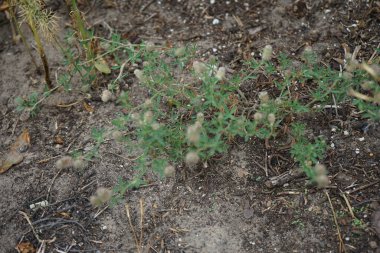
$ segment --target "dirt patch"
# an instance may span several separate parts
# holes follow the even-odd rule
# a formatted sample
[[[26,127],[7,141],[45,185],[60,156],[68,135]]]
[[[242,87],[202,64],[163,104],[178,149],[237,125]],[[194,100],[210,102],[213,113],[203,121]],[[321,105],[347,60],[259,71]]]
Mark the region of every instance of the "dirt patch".
[[[67,107],[56,107],[59,103],[70,104],[82,98],[80,93],[57,92],[43,102],[41,110],[35,117],[22,120],[16,109],[15,98],[42,91],[40,83],[43,79],[32,66],[29,56],[22,45],[12,45],[10,28],[4,18],[0,16],[0,51],[0,153],[4,154],[24,128],[29,128],[32,142],[23,162],[0,176],[0,232],[0,252],[16,252],[15,247],[20,241],[30,242],[37,248],[39,244],[26,220],[18,211],[26,212],[40,238],[55,241],[47,244],[46,252],[130,252],[136,251],[124,204],[107,209],[94,218],[99,210],[92,207],[88,199],[100,186],[112,187],[121,179],[133,179],[132,161],[128,160],[121,144],[108,140],[101,147],[98,157],[82,170],[69,169],[59,170],[55,165],[56,159],[74,150],[90,150],[95,144],[90,134],[93,128],[111,129],[111,120],[122,111],[121,107],[94,99],[88,101],[95,109],[93,113],[88,112],[81,103]],[[265,184],[269,177],[276,176],[296,166],[286,150],[278,149],[276,143],[271,143],[271,149],[266,149],[263,141],[253,139],[246,143],[236,141],[227,153],[210,161],[205,168],[190,172],[179,173],[175,179],[158,180],[152,176],[149,186],[126,193],[124,202],[130,205],[132,222],[139,234],[139,199],[144,200],[143,243],[146,252],[339,252],[337,233],[330,204],[324,191],[306,184],[306,178],[302,177],[280,187],[268,189]],[[272,44],[276,53],[285,52],[296,58],[306,45],[311,45],[326,65],[337,66],[333,58],[343,58],[343,43],[352,50],[360,44],[359,59],[368,60],[380,42],[379,1],[215,1],[215,5],[207,1],[117,1],[112,7],[98,1],[81,7],[86,13],[87,21],[99,34],[108,36],[111,28],[136,43],[142,40],[152,41],[160,45],[195,42],[203,55],[216,55],[232,69],[240,69],[245,59],[257,56],[265,45]],[[351,113],[353,109],[347,105],[337,114],[331,109],[319,114],[306,116],[301,120],[308,125],[311,136],[323,135],[327,138],[329,147],[325,160],[333,186],[328,189],[347,252],[377,252],[380,242],[372,225],[371,216],[379,207],[379,167],[380,155],[379,126],[363,120]],[[59,70],[62,57],[55,49],[50,48],[46,51],[54,73]],[[356,216],[364,224],[355,224],[349,212],[344,196],[348,198]],[[44,209],[31,210],[29,205],[48,199],[49,205]],[[62,16],[62,25],[68,20],[65,7],[51,4]],[[138,91],[138,85],[132,80],[126,80],[121,84],[133,91]],[[254,84],[247,84],[245,93],[255,92]],[[58,135],[65,141],[59,146],[54,140]],[[96,90],[94,94],[99,97],[100,91]],[[138,98],[145,94],[133,94]],[[268,175],[263,167],[269,168]]]

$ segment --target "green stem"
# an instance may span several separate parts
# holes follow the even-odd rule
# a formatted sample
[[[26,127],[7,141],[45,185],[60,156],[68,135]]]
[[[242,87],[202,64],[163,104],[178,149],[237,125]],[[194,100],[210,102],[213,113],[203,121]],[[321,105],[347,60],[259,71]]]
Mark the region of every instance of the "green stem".
[[[29,17],[29,26],[31,30],[35,40],[38,50],[41,60],[42,60],[45,72],[45,80],[47,85],[49,89],[53,89],[53,86],[50,77],[50,73],[47,59],[45,53],[42,43],[41,39],[38,34],[35,24],[32,18],[33,17]]]

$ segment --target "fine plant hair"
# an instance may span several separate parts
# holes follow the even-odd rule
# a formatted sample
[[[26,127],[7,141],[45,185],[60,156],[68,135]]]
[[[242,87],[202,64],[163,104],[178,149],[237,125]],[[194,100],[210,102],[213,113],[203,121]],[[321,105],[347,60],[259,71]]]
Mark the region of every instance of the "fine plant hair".
[[[58,30],[57,17],[51,12],[45,9],[44,2],[41,0],[11,0],[12,8],[17,7],[21,15],[21,21],[27,23],[31,31],[37,47],[39,55],[42,61],[45,73],[45,81],[49,89],[53,88],[52,82],[50,77],[50,73],[48,61],[46,56],[43,42],[42,37],[49,43],[56,41],[56,35]]]

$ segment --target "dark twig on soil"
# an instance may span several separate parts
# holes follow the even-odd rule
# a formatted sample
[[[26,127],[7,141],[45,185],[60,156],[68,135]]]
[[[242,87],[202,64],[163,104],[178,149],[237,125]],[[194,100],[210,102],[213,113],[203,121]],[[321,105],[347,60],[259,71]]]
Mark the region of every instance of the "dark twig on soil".
[[[19,211],[20,214],[24,216],[24,217],[27,221],[30,226],[35,237],[39,242],[39,243],[43,244],[41,246],[45,244],[46,243],[51,243],[55,241],[56,240],[55,236],[53,239],[47,240],[40,239],[40,238],[37,233],[33,225],[33,224],[28,216],[25,212]]]
[[[351,194],[358,191],[362,190],[374,185],[379,183],[380,181],[380,180],[377,180],[373,182],[363,186],[359,187],[356,189],[346,192],[347,194]]]
[[[264,170],[262,171],[264,171],[266,176],[268,177],[268,172],[267,167],[262,165],[256,161],[254,160],[252,160],[254,163],[262,169]]]

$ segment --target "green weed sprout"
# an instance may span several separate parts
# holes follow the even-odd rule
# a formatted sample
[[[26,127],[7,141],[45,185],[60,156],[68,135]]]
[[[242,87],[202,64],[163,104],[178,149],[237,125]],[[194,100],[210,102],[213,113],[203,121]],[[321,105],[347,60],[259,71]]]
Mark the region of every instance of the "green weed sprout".
[[[67,75],[60,78],[65,87],[69,87],[69,83],[73,75],[79,74],[82,80],[82,87],[85,91],[88,89],[98,81],[97,71],[103,74],[110,74],[111,70],[107,62],[103,57],[113,52],[112,49],[101,54],[102,49],[99,43],[102,39],[94,36],[94,32],[86,28],[84,16],[78,8],[76,0],[67,0],[66,3],[70,12],[70,14],[74,31],[66,38],[69,45],[77,44],[78,53],[74,53],[72,49],[68,48],[63,50],[66,60],[66,64],[71,70],[69,75]],[[79,52],[79,57],[77,56]]]
[[[76,0],[71,0],[70,4],[70,0],[66,1],[66,2],[69,7],[70,11],[71,9],[70,15],[72,19],[74,30],[75,28],[77,38],[80,40],[85,51],[87,61],[92,61],[95,57],[96,54],[95,51],[92,39],[93,35],[92,35],[91,31],[87,30],[84,19],[82,14],[78,8]]]

